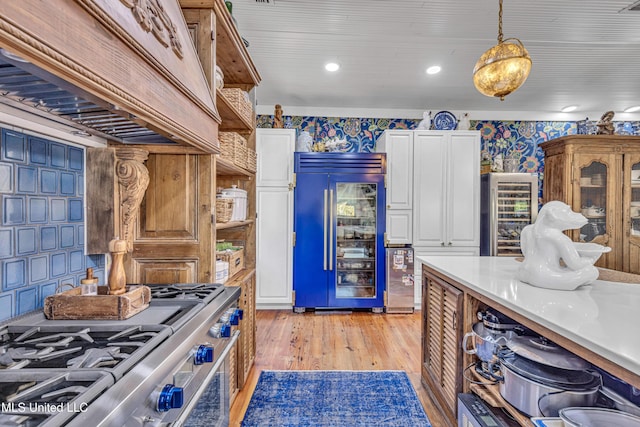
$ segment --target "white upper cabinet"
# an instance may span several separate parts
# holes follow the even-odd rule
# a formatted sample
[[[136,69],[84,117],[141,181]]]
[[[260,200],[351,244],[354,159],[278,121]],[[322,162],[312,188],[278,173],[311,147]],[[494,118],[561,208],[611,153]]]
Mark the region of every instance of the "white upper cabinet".
[[[376,151],[386,153],[387,162],[386,185],[386,203],[387,209],[412,209],[413,191],[413,131],[405,130],[399,130],[397,131],[385,131],[376,142]]]
[[[415,131],[414,136],[414,192],[413,245],[417,247],[460,247],[479,246],[480,140],[479,131]]]
[[[257,161],[256,184],[259,187],[286,187],[293,182],[293,155],[295,147],[295,129],[256,129],[256,143]]]

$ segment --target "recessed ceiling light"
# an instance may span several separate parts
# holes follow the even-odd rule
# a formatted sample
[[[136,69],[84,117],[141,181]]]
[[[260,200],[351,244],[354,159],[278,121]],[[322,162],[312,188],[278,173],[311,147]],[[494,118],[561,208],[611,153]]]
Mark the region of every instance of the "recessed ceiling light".
[[[431,75],[439,73],[441,71],[441,67],[436,65],[437,66],[432,66],[426,69],[426,73]]]
[[[326,64],[325,65],[325,69],[328,71],[333,72],[337,71],[340,67],[340,65],[336,63],[331,62]]]
[[[640,111],[640,105],[636,105],[638,106],[632,106],[625,109],[624,112],[629,113]]]
[[[561,113],[562,112],[566,113],[574,111],[579,107],[576,105],[568,105],[570,106],[566,106],[561,109]]]

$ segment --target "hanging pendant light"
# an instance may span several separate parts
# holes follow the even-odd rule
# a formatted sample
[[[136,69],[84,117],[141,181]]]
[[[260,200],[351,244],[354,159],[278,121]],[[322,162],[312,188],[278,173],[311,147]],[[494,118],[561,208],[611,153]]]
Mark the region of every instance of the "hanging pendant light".
[[[516,38],[503,39],[502,24],[502,0],[499,0],[499,15],[498,44],[486,51],[478,60],[473,71],[473,78],[474,84],[478,91],[486,96],[499,97],[502,102],[505,96],[518,89],[526,80],[531,69],[532,61],[527,51],[520,40]]]

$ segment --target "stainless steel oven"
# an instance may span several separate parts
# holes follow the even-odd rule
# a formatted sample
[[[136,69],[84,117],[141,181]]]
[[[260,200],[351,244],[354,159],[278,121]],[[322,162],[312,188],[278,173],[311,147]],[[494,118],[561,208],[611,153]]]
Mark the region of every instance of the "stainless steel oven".
[[[105,427],[116,426],[130,427],[139,426],[171,426],[196,425],[197,417],[189,417],[196,410],[217,413],[217,421],[207,420],[207,425],[227,425],[229,403],[228,355],[238,339],[239,332],[231,334],[231,327],[241,321],[241,313],[236,306],[240,293],[240,288],[226,287],[221,294],[203,307],[200,311],[157,347],[144,359],[133,367],[126,375],[91,404],[88,410],[75,417],[68,425],[72,427],[101,426]],[[201,398],[204,393],[216,396],[210,401]]]
[[[50,321],[40,313],[27,316],[0,328],[0,425],[16,427],[104,426],[227,426],[229,421],[229,381],[230,353],[237,342],[240,332],[236,329],[244,314],[238,307],[240,288],[211,284],[155,285],[150,306],[142,312],[124,321]]]

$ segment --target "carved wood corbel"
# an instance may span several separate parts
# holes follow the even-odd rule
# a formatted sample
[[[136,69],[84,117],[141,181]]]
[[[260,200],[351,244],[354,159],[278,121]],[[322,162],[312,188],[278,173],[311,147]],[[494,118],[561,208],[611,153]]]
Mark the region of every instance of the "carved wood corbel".
[[[133,248],[134,226],[136,218],[139,212],[140,205],[149,183],[149,174],[147,169],[144,164],[148,157],[148,151],[139,148],[121,147],[116,147],[116,159],[115,170],[118,181],[118,205],[119,209],[118,222],[118,226],[120,234],[119,238],[127,242],[127,251],[131,252]]]

